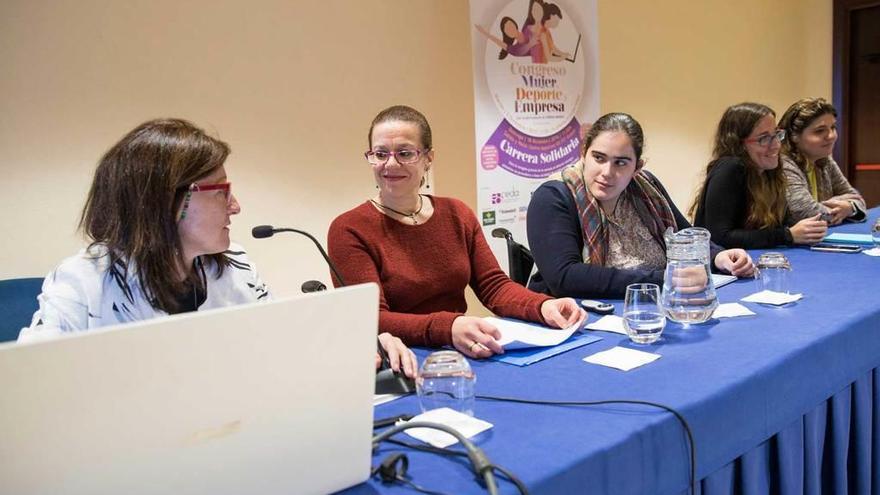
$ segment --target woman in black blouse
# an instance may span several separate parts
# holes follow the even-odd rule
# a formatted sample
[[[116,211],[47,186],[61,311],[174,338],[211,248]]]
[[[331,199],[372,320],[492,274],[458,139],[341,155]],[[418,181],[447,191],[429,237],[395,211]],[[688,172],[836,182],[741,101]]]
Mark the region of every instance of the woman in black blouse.
[[[714,241],[728,248],[767,248],[782,245],[813,244],[823,240],[827,230],[827,224],[819,215],[801,220],[790,227],[786,226],[786,183],[780,164],[779,151],[786,132],[777,128],[773,109],[757,103],[741,103],[728,108],[722,116],[716,132],[712,159],[707,167],[706,178],[691,208],[695,225],[708,228]]]

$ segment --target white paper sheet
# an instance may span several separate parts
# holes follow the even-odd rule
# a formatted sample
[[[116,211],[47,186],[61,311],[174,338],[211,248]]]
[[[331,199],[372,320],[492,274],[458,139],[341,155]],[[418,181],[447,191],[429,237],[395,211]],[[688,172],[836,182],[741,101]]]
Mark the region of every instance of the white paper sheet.
[[[614,315],[606,315],[598,320],[587,325],[586,325],[585,329],[597,331],[604,331],[627,335],[622,317]]]
[[[426,422],[439,423],[453,428],[468,439],[492,427],[491,423],[472,417],[449,408],[444,407],[428,411],[412,418],[409,422]],[[439,430],[424,428],[414,428],[403,431],[412,437],[439,448],[444,448],[459,442],[454,436]]]
[[[406,394],[374,394],[373,404],[374,406],[390,402],[399,398],[406,396]]]
[[[713,284],[716,289],[724,286],[737,280],[739,278],[732,275],[720,274],[713,273],[711,276]]]
[[[792,294],[782,293],[768,290],[764,290],[743,298],[740,300],[747,302],[776,305],[783,305],[800,300],[804,296],[801,294]]]
[[[493,317],[485,317],[484,320],[495,326],[501,332],[502,336],[498,341],[504,349],[516,349],[532,347],[545,347],[558,345],[568,339],[583,324],[584,319],[580,320],[573,325],[564,329],[555,329],[540,325],[517,321],[505,320]]]
[[[725,303],[719,305],[713,313],[712,317],[717,318],[751,316],[756,314],[744,306],[738,303]]]
[[[583,359],[586,362],[614,368],[626,371],[636,368],[654,361],[662,357],[658,354],[650,353],[622,347],[614,347],[614,348],[594,354]]]

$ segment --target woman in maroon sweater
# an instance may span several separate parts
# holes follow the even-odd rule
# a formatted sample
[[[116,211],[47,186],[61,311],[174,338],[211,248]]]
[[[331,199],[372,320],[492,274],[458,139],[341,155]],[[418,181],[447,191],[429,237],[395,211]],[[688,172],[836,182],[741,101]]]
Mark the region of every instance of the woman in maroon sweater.
[[[573,299],[555,299],[530,291],[509,279],[500,268],[488,246],[475,215],[464,203],[455,199],[420,194],[419,190],[434,159],[429,123],[419,111],[405,106],[394,106],[380,112],[372,122],[368,136],[370,150],[364,155],[371,164],[379,192],[375,197],[338,217],[331,224],[328,235],[329,254],[347,283],[375,282],[381,287],[379,330],[400,337],[406,344],[433,347],[451,345],[469,357],[484,357],[504,352],[496,340],[501,332],[481,318],[466,316],[465,286],[470,285],[482,303],[498,315],[564,327],[575,323],[584,314]]]

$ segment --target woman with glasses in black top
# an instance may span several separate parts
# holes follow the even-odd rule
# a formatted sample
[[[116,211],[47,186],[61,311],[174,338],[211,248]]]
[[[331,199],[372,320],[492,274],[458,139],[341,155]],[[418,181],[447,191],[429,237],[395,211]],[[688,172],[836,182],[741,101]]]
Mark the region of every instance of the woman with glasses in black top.
[[[781,143],[785,138],[785,131],[777,128],[774,111],[765,105],[747,102],[731,106],[724,113],[718,125],[714,141],[713,156],[707,167],[705,180],[690,210],[694,218],[694,224],[710,230],[713,241],[727,248],[767,248],[782,245],[813,244],[823,240],[827,230],[827,223],[818,215],[801,220],[791,226],[787,226],[786,183],[780,164]]]

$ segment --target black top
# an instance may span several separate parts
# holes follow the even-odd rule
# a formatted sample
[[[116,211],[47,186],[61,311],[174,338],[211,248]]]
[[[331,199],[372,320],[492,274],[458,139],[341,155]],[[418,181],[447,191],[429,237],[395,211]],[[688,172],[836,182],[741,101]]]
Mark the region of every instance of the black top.
[[[768,248],[776,246],[793,244],[793,239],[788,228],[784,226],[762,229],[746,229],[745,224],[748,213],[748,197],[746,177],[746,165],[738,157],[721,157],[709,172],[705,180],[703,196],[695,214],[695,225],[707,228],[716,242],[728,248],[743,248],[747,249]]]
[[[190,280],[185,281],[185,287],[182,293],[176,299],[178,308],[169,310],[169,314],[178,314],[197,311],[200,306],[207,300],[207,275],[201,257],[196,257],[193,262],[193,270],[199,278],[199,282],[195,284]]]
[[[207,292],[202,286],[194,287],[192,283],[187,283],[185,291],[177,298],[178,308],[170,310],[168,314],[177,314],[196,311],[207,299]]]
[[[598,298],[618,298],[624,296],[627,285],[635,283],[663,283],[664,270],[622,269],[584,263],[582,227],[575,201],[569,189],[561,180],[547,181],[534,192],[528,210],[527,230],[529,245],[539,271],[531,279],[529,286],[531,290],[559,297]],[[692,226],[673,203],[659,181],[654,181],[672,209],[677,227],[681,229]],[[712,260],[723,249],[713,243],[710,247]]]

